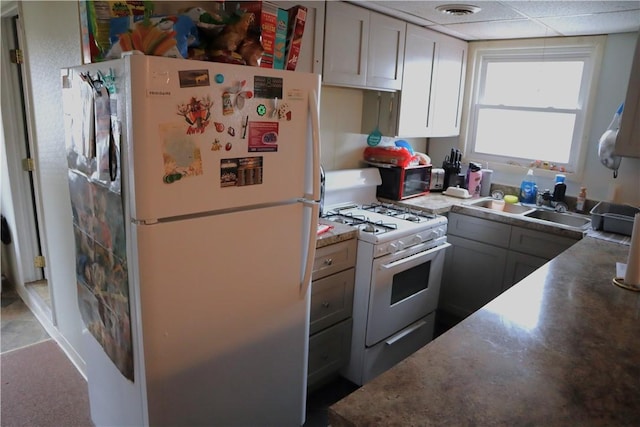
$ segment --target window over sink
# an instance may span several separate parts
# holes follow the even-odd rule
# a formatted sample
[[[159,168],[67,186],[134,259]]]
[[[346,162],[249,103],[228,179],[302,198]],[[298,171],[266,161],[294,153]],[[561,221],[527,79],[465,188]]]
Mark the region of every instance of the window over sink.
[[[491,163],[492,167],[507,165],[528,166],[535,163],[546,168],[554,168],[575,175],[579,179],[587,147],[588,123],[590,112],[590,102],[594,97],[605,37],[600,36],[480,42],[470,44],[470,61],[473,65],[469,95],[468,118],[466,125],[466,151],[472,159]]]

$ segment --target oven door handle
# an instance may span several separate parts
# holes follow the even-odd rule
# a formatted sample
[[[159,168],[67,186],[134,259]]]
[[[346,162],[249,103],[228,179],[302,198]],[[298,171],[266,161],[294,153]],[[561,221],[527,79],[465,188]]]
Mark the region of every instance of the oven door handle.
[[[385,264],[380,265],[380,267],[386,269],[390,269],[409,262],[424,256],[427,256],[441,250],[448,248],[452,244],[447,243],[440,245],[426,251],[416,253],[416,254]]]
[[[394,344],[398,341],[410,334],[426,325],[426,321],[422,320],[405,329],[394,335],[384,342],[385,344],[390,346]]]

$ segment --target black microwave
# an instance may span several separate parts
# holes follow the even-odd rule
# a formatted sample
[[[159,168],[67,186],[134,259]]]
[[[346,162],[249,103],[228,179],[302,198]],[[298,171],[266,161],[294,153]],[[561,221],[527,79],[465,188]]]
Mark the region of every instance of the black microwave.
[[[388,167],[384,166],[378,166],[382,180],[382,184],[377,187],[377,197],[393,200],[401,200],[426,194],[429,192],[432,165],[423,165],[403,167],[393,166]]]

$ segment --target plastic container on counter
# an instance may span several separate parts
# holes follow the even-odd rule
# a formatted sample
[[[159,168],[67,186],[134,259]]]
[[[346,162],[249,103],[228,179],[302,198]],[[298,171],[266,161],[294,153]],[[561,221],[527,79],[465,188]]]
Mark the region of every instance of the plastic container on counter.
[[[606,202],[599,202],[590,212],[591,216],[592,228],[595,230],[600,230],[628,236],[632,235],[633,226],[635,215],[640,213],[640,209],[629,205],[623,205]]]

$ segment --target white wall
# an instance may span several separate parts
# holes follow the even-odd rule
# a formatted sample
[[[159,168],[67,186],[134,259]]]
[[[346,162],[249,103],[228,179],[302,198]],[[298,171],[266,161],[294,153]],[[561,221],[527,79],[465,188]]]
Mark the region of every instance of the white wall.
[[[365,167],[362,163],[363,150],[367,147],[367,134],[362,134],[363,90],[322,85],[320,123],[321,149],[321,161],[325,170],[338,170]],[[426,138],[404,138],[416,151],[425,152],[426,148]],[[396,139],[384,136],[380,145],[392,145]]]
[[[614,180],[612,171],[601,164],[597,154],[599,138],[609,125],[616,109],[624,101],[631,67],[637,33],[610,34],[607,38],[599,80],[590,129],[587,138],[589,145],[586,157],[584,178],[581,183],[568,182],[567,195],[576,197],[581,186],[587,187],[588,198],[592,200],[611,200],[617,203],[629,203],[636,206],[640,204],[640,159],[624,158],[621,163],[618,178]],[[458,147],[458,138],[436,138],[429,141],[429,152],[435,164],[441,164],[451,147]],[[491,181],[512,186],[519,186],[524,173],[515,175],[496,171]],[[538,186],[543,188],[553,188],[553,178],[538,178]]]
[[[586,164],[587,173],[583,185],[588,188],[588,194],[599,200],[609,200],[617,192],[617,202],[630,203],[636,206],[640,206],[640,159],[632,158],[623,158],[618,173],[618,178],[613,180],[613,172],[602,165],[598,157],[598,144],[600,137],[610,124],[614,113],[622,102],[624,102],[628,84],[635,45],[638,33],[608,35],[604,55],[593,117],[591,124]]]
[[[67,179],[67,168],[62,110],[60,68],[81,63],[80,33],[78,19],[78,2],[64,1],[28,1],[20,3],[20,15],[23,25],[25,36],[22,47],[25,55],[25,65],[31,96],[27,101],[31,107],[30,135],[35,148],[33,155],[37,166],[35,177],[41,189],[39,196],[43,207],[43,217],[40,222],[44,236],[44,254],[47,260],[47,275],[52,293],[53,321],[62,336],[63,347],[82,370],[85,365],[80,356],[82,324],[77,302],[75,270],[75,259],[70,200]]]

